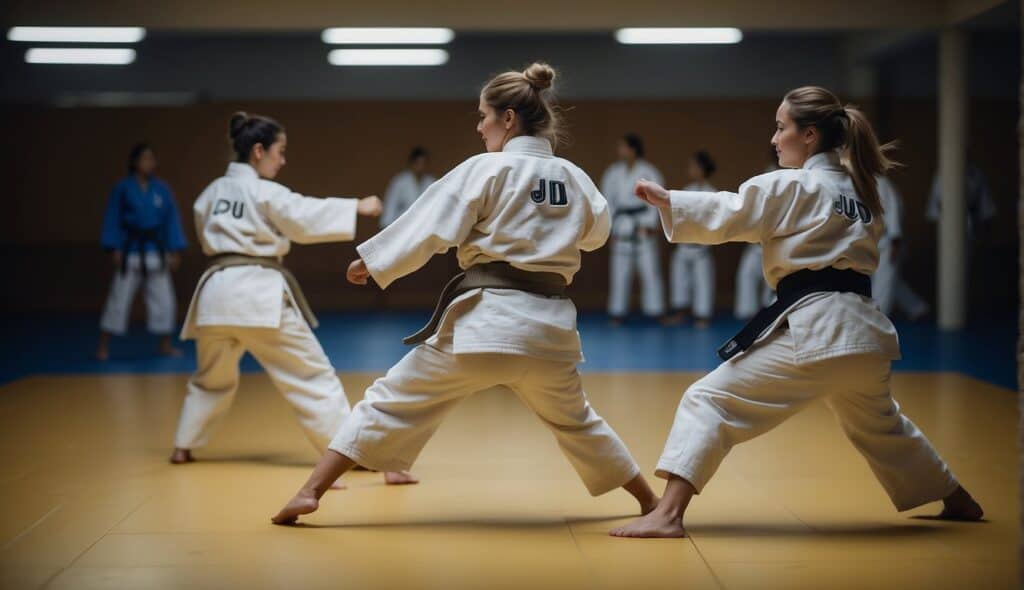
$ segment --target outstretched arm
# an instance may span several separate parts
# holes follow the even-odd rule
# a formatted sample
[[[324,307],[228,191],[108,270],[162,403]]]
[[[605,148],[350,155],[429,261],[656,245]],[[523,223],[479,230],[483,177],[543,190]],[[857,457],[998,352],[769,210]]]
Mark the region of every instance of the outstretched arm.
[[[773,225],[770,220],[775,217],[772,181],[767,174],[750,180],[742,185],[738,193],[690,191],[669,191],[657,183],[647,180],[639,180],[635,188],[636,197],[658,208],[666,237],[671,242],[714,244],[732,241],[749,242],[761,242],[762,228]]]
[[[361,259],[350,265],[349,280],[357,284],[364,284],[371,275],[381,288],[385,288],[399,278],[413,272],[423,266],[431,257],[463,242],[479,219],[480,211],[493,188],[497,176],[477,167],[477,159],[470,159],[430,186],[408,210],[375,236],[356,247]]]
[[[287,238],[298,243],[313,243],[347,241],[353,240],[356,232],[357,215],[376,217],[380,215],[382,205],[379,197],[373,196],[360,199],[348,198],[319,198],[303,196],[275,183],[268,183],[262,188],[271,192],[263,202],[264,212],[278,230]]]

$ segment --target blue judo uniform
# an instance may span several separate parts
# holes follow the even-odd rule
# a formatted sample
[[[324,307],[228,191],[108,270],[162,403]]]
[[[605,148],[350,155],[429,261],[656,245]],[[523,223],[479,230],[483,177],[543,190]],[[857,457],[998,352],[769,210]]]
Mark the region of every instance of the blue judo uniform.
[[[101,244],[106,251],[122,251],[124,261],[115,274],[99,325],[103,331],[113,334],[124,334],[127,330],[132,303],[140,285],[145,284],[145,299],[147,314],[147,328],[151,333],[165,335],[174,332],[176,321],[176,296],[166,258],[167,253],[183,250],[187,245],[182,229],[174,196],[167,184],[155,177],[149,178],[145,191],[133,174],[117,183],[111,191],[106,208],[101,236]]]

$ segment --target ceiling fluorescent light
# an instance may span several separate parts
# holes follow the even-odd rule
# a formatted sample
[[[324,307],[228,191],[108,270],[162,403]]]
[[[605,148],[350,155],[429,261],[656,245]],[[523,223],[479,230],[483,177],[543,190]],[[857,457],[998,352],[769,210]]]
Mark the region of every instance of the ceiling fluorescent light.
[[[25,61],[32,64],[69,64],[112,65],[127,65],[135,61],[136,53],[134,49],[106,49],[84,48],[31,48],[26,52]]]
[[[450,43],[454,37],[454,31],[447,28],[419,28],[367,27],[365,28],[329,28],[324,30],[321,37],[323,42],[327,44],[345,44],[358,45],[381,44],[398,45],[403,44],[438,45]]]
[[[615,37],[618,42],[625,44],[733,44],[738,43],[744,38],[741,30],[734,28],[624,28],[615,31]]]
[[[146,38],[146,29],[139,27],[19,27],[9,29],[7,37],[9,41],[30,42],[85,43],[134,43]]]
[[[436,66],[445,64],[448,60],[448,52],[440,49],[337,49],[329,52],[328,59],[330,64],[338,66]]]

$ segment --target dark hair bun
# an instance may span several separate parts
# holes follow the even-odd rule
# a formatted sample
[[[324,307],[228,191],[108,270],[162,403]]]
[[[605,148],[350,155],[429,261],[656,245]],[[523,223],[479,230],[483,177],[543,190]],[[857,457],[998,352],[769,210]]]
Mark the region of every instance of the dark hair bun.
[[[240,111],[233,114],[229,123],[229,137],[234,140],[239,134],[245,125],[245,124],[249,118],[246,112]]]
[[[538,90],[544,90],[552,87],[556,72],[552,67],[545,63],[539,62],[535,62],[524,70],[523,74],[528,83],[534,88]]]

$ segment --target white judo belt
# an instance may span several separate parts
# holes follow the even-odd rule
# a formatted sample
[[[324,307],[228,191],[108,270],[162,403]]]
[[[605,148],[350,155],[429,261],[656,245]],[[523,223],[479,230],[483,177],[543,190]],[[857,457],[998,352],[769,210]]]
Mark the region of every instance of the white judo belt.
[[[723,361],[727,361],[739,353],[748,349],[766,329],[791,307],[806,296],[818,292],[851,292],[871,298],[871,280],[869,276],[849,269],[843,270],[832,268],[826,268],[818,271],[806,269],[798,271],[787,276],[778,283],[777,300],[771,305],[758,312],[737,334],[718,349],[717,354]]]
[[[429,339],[436,331],[447,307],[459,296],[471,290],[485,288],[519,290],[544,296],[562,298],[566,297],[566,280],[561,274],[546,272],[532,272],[518,269],[505,262],[493,262],[475,265],[451,279],[443,289],[430,320],[422,329],[402,340],[405,345],[417,345]]]
[[[262,257],[231,253],[226,253],[213,256],[210,260],[207,270],[200,279],[197,289],[197,293],[208,278],[218,271],[229,267],[246,266],[259,266],[275,270],[281,273],[287,284],[296,305],[310,327],[316,329],[319,324],[295,276],[275,257]]]

